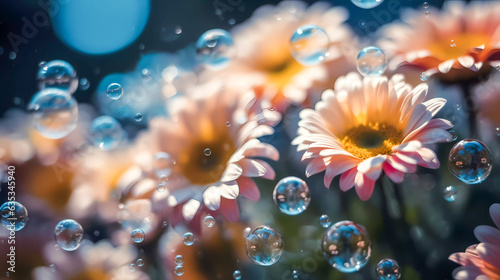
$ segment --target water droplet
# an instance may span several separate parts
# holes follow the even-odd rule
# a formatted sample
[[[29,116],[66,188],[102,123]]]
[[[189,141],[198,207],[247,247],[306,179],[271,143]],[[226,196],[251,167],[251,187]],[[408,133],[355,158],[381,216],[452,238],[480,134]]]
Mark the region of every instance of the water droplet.
[[[449,132],[452,139],[452,141],[456,141],[458,139],[458,135],[456,131],[452,129],[447,132]]]
[[[76,128],[78,119],[78,103],[68,92],[55,88],[46,88],[35,94],[28,105],[28,110],[32,113],[34,128],[45,137],[51,139],[60,139],[66,136]]]
[[[214,217],[210,216],[212,215],[208,215],[204,218],[204,222],[203,220],[205,226],[209,228],[213,227],[215,225],[215,221]]]
[[[169,154],[164,152],[160,152],[155,155],[153,165],[154,170],[157,177],[160,178],[164,176],[168,177],[172,172],[172,168],[173,162]]]
[[[143,115],[140,113],[136,113],[136,116],[135,114],[134,118],[136,122],[141,122],[143,119]]]
[[[80,79],[80,89],[84,91],[88,89],[90,87],[90,83],[87,78],[84,77]]]
[[[212,152],[211,151],[209,148],[206,148],[204,151],[205,156],[210,156]]]
[[[177,265],[182,265],[184,263],[184,259],[182,255],[177,255],[174,260],[174,263]]]
[[[143,81],[147,82],[151,80],[152,78],[150,70],[146,68],[145,68],[141,70],[141,73]]]
[[[84,231],[81,225],[77,221],[70,219],[66,219],[59,222],[56,226],[54,232],[54,236],[56,241],[60,248],[66,251],[73,251],[77,249],[80,245],[83,238]]]
[[[176,266],[174,272],[175,270],[175,274],[178,276],[182,276],[183,275],[185,270],[184,271],[184,267],[179,265],[180,266]]]
[[[184,234],[182,239],[183,239],[184,244],[188,246],[190,246],[194,244],[194,240],[195,240],[193,233],[189,232],[188,232]]]
[[[26,208],[20,203],[15,201],[7,201],[0,206],[1,220],[2,224],[10,231],[11,230],[18,231],[24,228],[28,220],[28,212]]]
[[[228,65],[235,54],[234,42],[230,35],[227,31],[220,29],[212,29],[202,34],[196,43],[197,51],[197,55],[201,62],[213,68],[218,69],[223,68]]]
[[[54,60],[47,63],[42,67],[39,70],[37,74],[38,87],[42,90],[46,88],[57,88],[67,92],[72,95],[76,90],[78,86],[78,79],[77,74],[75,70],[71,64],[65,61],[61,60]]]
[[[133,272],[136,271],[136,264],[133,263],[128,266],[129,270]]]
[[[158,185],[156,189],[159,193],[163,193],[166,189],[166,185],[163,183],[162,183]]]
[[[51,272],[55,272],[56,270],[54,263],[53,265],[52,263],[49,267]]]
[[[265,226],[260,226],[253,229],[246,238],[246,250],[247,254],[252,261],[257,264],[263,266],[269,266],[274,264],[279,261],[284,251],[284,242],[280,233],[276,230],[272,228]]]
[[[121,85],[117,83],[111,83],[107,88],[106,93],[109,98],[113,100],[118,100],[123,94],[123,89]]]
[[[160,37],[162,41],[167,42],[171,42],[176,40],[180,37],[182,33],[182,29],[180,25],[170,24],[165,26],[160,29]]]
[[[141,229],[136,229],[132,231],[131,236],[132,240],[136,243],[141,243],[145,238],[145,234],[143,230]]]
[[[226,123],[226,127],[230,127],[231,125],[231,124],[228,120]]]
[[[366,9],[370,9],[376,7],[382,3],[384,1],[382,0],[351,0],[352,3],[361,8]]]
[[[300,63],[306,66],[315,65],[320,63],[328,57],[330,40],[327,34],[321,27],[314,25],[306,25],[300,27],[295,31],[290,40],[290,47],[292,56]]]
[[[236,280],[240,280],[242,278],[241,273],[239,270],[235,270],[233,273],[233,278]]]
[[[429,7],[429,6],[428,2],[424,2],[423,5],[424,9],[430,8]]]
[[[143,267],[144,265],[144,260],[142,259],[138,259],[136,262],[137,266],[139,267]]]
[[[382,259],[377,265],[376,270],[375,270],[377,278],[380,280],[396,280],[400,279],[401,275],[400,268],[398,264],[395,260],[389,259]]]
[[[358,271],[365,266],[369,259],[371,254],[371,242],[369,236],[364,227],[361,226],[351,221],[341,221],[336,223],[325,232],[322,241],[322,248],[325,259],[335,268],[341,272],[348,273]]]
[[[280,211],[288,215],[297,215],[301,213],[306,210],[310,202],[310,191],[306,183],[301,179],[296,177],[290,176],[283,179],[279,181],[274,190],[273,195],[274,201]]]
[[[450,151],[448,159],[448,167],[451,173],[458,179],[467,184],[475,184],[480,183],[488,177],[492,168],[492,162],[491,155],[487,147],[480,141],[473,139],[465,139],[454,145]]]
[[[102,150],[110,150],[116,148],[123,141],[125,137],[125,133],[122,128],[120,124],[117,120],[112,117],[108,116],[101,116],[93,120],[90,130],[91,134],[91,140],[94,145]]]
[[[329,216],[325,214],[323,214],[319,219],[319,221],[322,227],[324,228],[328,228],[331,224],[331,220]]]
[[[446,201],[451,202],[455,201],[457,193],[457,191],[454,186],[449,186],[445,188],[443,192],[444,193],[444,197]]]
[[[420,79],[423,81],[426,81],[429,77],[429,76],[426,72],[422,72],[420,75]]]
[[[17,53],[16,53],[12,51],[9,53],[9,57],[11,60],[15,60],[17,56]]]
[[[373,46],[369,46],[362,49],[357,57],[357,68],[360,74],[364,76],[380,76],[385,72],[387,64],[386,56],[382,50],[378,48]]]
[[[300,276],[298,271],[297,270],[293,270],[292,273],[292,275],[294,279],[298,279],[299,277]]]

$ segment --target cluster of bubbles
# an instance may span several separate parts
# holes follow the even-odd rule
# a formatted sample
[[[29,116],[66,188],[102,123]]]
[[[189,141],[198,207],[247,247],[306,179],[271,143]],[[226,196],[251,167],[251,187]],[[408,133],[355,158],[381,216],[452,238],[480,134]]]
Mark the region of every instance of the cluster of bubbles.
[[[179,276],[182,276],[184,273],[184,266],[183,268],[184,261],[184,257],[181,255],[176,255],[174,259],[174,262],[176,266],[174,269],[175,274]]]
[[[246,238],[246,251],[249,258],[255,263],[262,266],[270,266],[274,264],[279,261],[282,256],[284,252],[284,243],[283,239],[281,235],[277,230],[267,226],[260,226],[255,228],[250,232]]]
[[[341,221],[336,223],[325,232],[321,244],[324,256],[331,266],[344,273],[351,273],[359,270],[365,266],[369,259],[371,254],[371,242],[368,233],[364,227],[351,221]]]
[[[28,212],[26,208],[20,203],[15,201],[7,201],[0,206],[1,221],[4,227],[5,227],[9,230],[18,231],[24,228],[28,220]]]
[[[226,67],[230,63],[236,52],[233,40],[231,36],[227,31],[220,29],[211,29],[202,34],[199,38],[196,43],[196,50],[198,58],[200,62],[214,69],[220,69]]]
[[[387,66],[387,60],[385,54],[382,50],[378,48],[373,46],[369,46],[362,49],[359,53],[357,57],[357,61],[356,63],[357,69],[361,75],[366,76],[378,76],[382,75],[385,71]]]
[[[401,275],[400,268],[398,264],[395,260],[391,259],[382,259],[377,265],[375,272],[378,280],[396,280],[400,279]]]
[[[330,40],[326,32],[321,27],[314,25],[305,25],[296,29],[290,40],[290,47],[291,53],[295,60],[303,65],[308,66],[319,64],[329,56],[329,50]]]
[[[369,9],[374,8],[380,5],[384,0],[351,0],[352,3],[358,7],[365,9]]]
[[[95,118],[90,126],[90,130],[91,140],[92,144],[102,150],[111,150],[116,148],[127,138],[126,133],[123,129],[120,123],[114,118],[110,116],[105,115]]]
[[[485,180],[491,172],[492,168],[492,160],[490,152],[486,146],[480,141],[473,139],[465,139],[455,144],[450,151],[448,158],[448,167],[453,176],[467,184],[478,184]]]
[[[79,248],[80,245],[83,238],[84,231],[81,225],[77,221],[70,219],[66,219],[59,222],[56,226],[54,231],[54,235],[57,245],[61,248],[66,251],[73,251]]]
[[[137,263],[131,263],[128,268],[129,268],[129,270],[133,272],[134,271],[136,270],[136,267],[143,267],[144,265],[144,260],[139,258],[136,262]]]
[[[276,186],[273,193],[273,198],[276,205],[281,212],[290,215],[298,215],[306,210],[310,202],[310,191],[306,183],[301,179],[296,177],[290,176],[291,177],[286,177],[279,181]]]
[[[145,234],[143,230],[141,229],[136,229],[131,232],[131,236],[132,240],[136,243],[141,243],[145,238]]]

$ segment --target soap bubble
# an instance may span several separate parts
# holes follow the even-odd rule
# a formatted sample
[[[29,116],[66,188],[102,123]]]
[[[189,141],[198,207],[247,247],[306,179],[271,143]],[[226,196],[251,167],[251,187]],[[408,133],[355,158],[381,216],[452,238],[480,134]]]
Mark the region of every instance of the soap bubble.
[[[331,224],[331,220],[329,216],[325,214],[324,214],[320,217],[319,221],[322,227],[324,228],[328,228]]]
[[[183,275],[185,270],[184,271],[184,267],[179,265],[180,266],[176,266],[174,271],[177,276],[181,276]]]
[[[101,116],[95,119],[94,119],[91,125],[91,135],[92,143],[96,146],[103,150],[111,150],[119,146],[119,144],[123,141],[125,137],[125,133],[120,124],[117,120],[112,117],[108,116]]]
[[[398,264],[395,260],[389,259],[383,259],[377,264],[376,271],[376,275],[379,280],[396,280],[400,279],[401,275],[400,268]]]
[[[42,90],[46,88],[56,88],[69,93],[69,94],[73,94],[76,90],[78,86],[79,81],[75,70],[71,64],[63,60],[54,60],[44,64],[39,70],[37,74],[38,87]]]
[[[193,233],[188,232],[183,235],[183,241],[185,245],[190,246],[194,244],[194,240],[195,240]]]
[[[28,106],[28,110],[32,113],[34,127],[40,134],[49,139],[59,139],[65,137],[77,127],[78,115],[78,105],[75,99],[65,91],[55,88],[47,88],[35,94],[32,98]]]
[[[241,273],[239,270],[235,270],[233,273],[233,278],[236,280],[240,280],[242,278]]]
[[[156,175],[159,178],[164,177],[162,176],[168,177],[172,172],[172,168],[173,162],[169,154],[164,152],[158,152],[154,157],[153,167]]]
[[[279,181],[274,190],[273,195],[274,201],[280,211],[286,214],[291,215],[297,215],[305,211],[308,206],[310,202],[310,192],[308,187],[306,183],[301,179],[296,177],[290,176],[283,179]]]
[[[182,265],[184,263],[184,259],[182,255],[177,255],[174,260],[174,263],[177,265]]]
[[[136,262],[137,266],[140,267],[144,266],[144,260],[142,259],[138,259]]]
[[[134,118],[136,122],[141,122],[143,119],[143,115],[141,113],[137,113]]]
[[[77,221],[70,219],[66,219],[59,222],[56,226],[54,232],[55,239],[59,247],[67,251],[73,251],[77,249],[80,245],[83,238],[84,231],[81,225]]]
[[[448,158],[448,167],[451,173],[458,179],[467,184],[478,184],[485,180],[490,174],[492,167],[492,162],[491,155],[487,147],[480,141],[473,139],[465,139],[454,145],[450,151]]]
[[[145,238],[145,234],[143,230],[141,229],[136,229],[132,231],[131,236],[132,240],[136,243],[141,243]]]
[[[387,64],[386,56],[382,50],[378,48],[373,46],[369,46],[362,49],[359,53],[357,57],[357,68],[360,74],[364,76],[380,76],[385,72]]]
[[[219,69],[223,68],[228,65],[235,54],[234,42],[230,35],[227,31],[220,29],[213,29],[207,31],[200,36],[196,43],[197,55],[201,62],[215,69]]]
[[[18,231],[24,228],[28,220],[28,212],[26,208],[20,203],[15,201],[7,201],[0,206],[1,219],[2,225],[9,230]]]
[[[454,186],[449,186],[445,188],[443,192],[445,200],[449,202],[452,202],[456,200],[457,191]]]
[[[351,221],[341,221],[336,223],[325,232],[322,241],[322,248],[324,257],[333,267],[342,272],[351,273],[359,270],[367,264],[371,254],[371,242],[369,236],[364,227],[361,226]]]
[[[208,215],[204,218],[204,222],[203,220],[205,226],[209,228],[213,227],[215,225],[215,221],[214,217],[213,217],[209,215]]]
[[[324,61],[329,54],[329,47],[330,41],[328,35],[321,27],[314,25],[307,25],[297,28],[297,29],[292,36],[290,42],[291,55],[300,63],[306,66],[316,65]]]
[[[117,83],[111,83],[107,88],[106,93],[109,98],[113,100],[118,100],[123,94],[123,89],[121,85]]]
[[[284,242],[280,233],[276,230],[272,228],[265,226],[259,226],[252,230],[249,234],[246,239],[246,252],[249,257],[253,262],[262,266],[269,266],[274,264],[278,262],[284,252]]]
[[[352,3],[361,8],[366,9],[370,9],[378,6],[384,1],[382,0],[351,0]]]

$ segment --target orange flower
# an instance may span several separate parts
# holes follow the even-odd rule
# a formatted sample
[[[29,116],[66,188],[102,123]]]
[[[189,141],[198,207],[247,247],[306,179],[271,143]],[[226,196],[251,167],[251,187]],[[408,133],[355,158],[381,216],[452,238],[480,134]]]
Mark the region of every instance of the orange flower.
[[[326,90],[322,96],[322,100],[316,104],[315,109],[305,109],[300,112],[299,135],[292,143],[298,146],[299,151],[305,150],[302,160],[311,160],[306,169],[306,175],[309,176],[325,171],[324,184],[329,187],[334,177],[341,174],[340,187],[344,192],[354,186],[361,200],[368,200],[373,192],[375,182],[383,171],[392,180],[398,183],[402,182],[405,173],[414,173],[418,165],[434,169],[439,167],[439,162],[435,153],[425,146],[433,143],[451,141],[450,133],[445,130],[452,127],[451,122],[441,119],[432,119],[447,101],[441,97],[424,102],[427,94],[427,84],[421,84],[414,88],[405,83],[402,75],[395,75],[389,80],[385,77],[367,77],[362,80],[357,73],[351,73],[344,77],[340,77],[335,84],[335,90]]]

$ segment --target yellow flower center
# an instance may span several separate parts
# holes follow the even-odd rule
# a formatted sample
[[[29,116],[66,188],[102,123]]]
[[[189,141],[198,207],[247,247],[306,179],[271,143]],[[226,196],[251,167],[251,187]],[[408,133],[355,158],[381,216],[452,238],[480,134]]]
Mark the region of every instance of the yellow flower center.
[[[220,178],[226,167],[228,161],[236,149],[231,137],[226,134],[224,134],[211,141],[198,141],[188,147],[186,151],[180,157],[178,163],[182,174],[193,184],[202,185],[206,185],[217,182]]]
[[[77,274],[67,279],[70,280],[107,280],[111,278],[103,271],[99,269],[90,269],[84,270]]]
[[[466,55],[472,48],[480,46],[484,44],[487,46],[489,42],[488,37],[484,35],[480,34],[473,34],[465,33],[431,43],[428,48],[432,55],[443,61],[451,59],[456,59],[461,56]]]
[[[390,125],[377,123],[369,123],[366,125],[361,125],[349,129],[339,138],[345,150],[357,157],[361,159],[367,159],[379,155],[387,155],[392,153],[392,147],[401,143],[403,136],[402,132],[396,128]]]
[[[291,78],[302,71],[304,67],[300,64],[294,59],[290,56],[284,61],[279,62],[273,65],[269,65],[265,70],[267,72],[268,82],[279,89],[282,89],[290,82]]]

